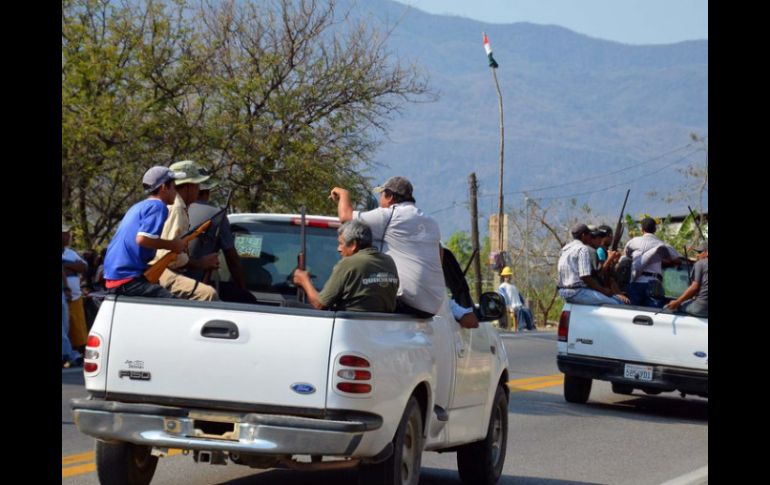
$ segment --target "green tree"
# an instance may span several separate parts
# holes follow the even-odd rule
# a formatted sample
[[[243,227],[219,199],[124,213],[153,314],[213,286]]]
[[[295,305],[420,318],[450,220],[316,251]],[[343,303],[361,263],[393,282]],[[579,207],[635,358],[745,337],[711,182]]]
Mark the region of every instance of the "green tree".
[[[62,197],[63,217],[74,221],[78,234],[88,247],[105,244],[128,206],[141,197],[140,175],[150,166],[170,163],[180,156],[196,156],[200,142],[196,140],[201,121],[189,115],[200,101],[198,85],[201,81],[202,60],[195,57],[197,36],[184,22],[185,7],[181,2],[167,3],[147,1],[120,3],[103,0],[64,0],[62,6]]]
[[[286,0],[250,2],[222,1],[191,4],[185,0],[64,0],[62,6],[62,216],[74,222],[78,236],[89,246],[104,245],[129,206],[141,198],[141,174],[152,165],[167,165],[179,159],[194,159],[236,188],[233,207],[251,211],[295,211],[304,203],[312,213],[334,212],[327,198],[330,186],[348,186],[360,200],[368,181],[361,175],[377,145],[374,137],[404,103],[428,96],[426,83],[414,66],[404,67],[384,49],[384,38],[374,28],[348,22],[345,13],[337,13],[334,1]]]

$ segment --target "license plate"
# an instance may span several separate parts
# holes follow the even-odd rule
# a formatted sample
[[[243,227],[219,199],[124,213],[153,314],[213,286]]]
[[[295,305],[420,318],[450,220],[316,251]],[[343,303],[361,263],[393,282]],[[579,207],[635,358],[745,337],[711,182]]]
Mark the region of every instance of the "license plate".
[[[645,381],[651,381],[653,377],[653,366],[642,366],[629,364],[625,364],[624,371],[624,377],[628,379],[638,380]]]

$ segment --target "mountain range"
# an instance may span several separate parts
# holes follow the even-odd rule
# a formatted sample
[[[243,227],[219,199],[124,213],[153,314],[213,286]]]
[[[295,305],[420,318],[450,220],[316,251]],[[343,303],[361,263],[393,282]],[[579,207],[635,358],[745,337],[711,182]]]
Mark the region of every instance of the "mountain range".
[[[525,192],[542,206],[568,203],[573,197],[578,206],[590,206],[598,224],[616,218],[626,189],[631,189],[627,212],[633,215],[645,213],[657,216],[686,214],[689,201],[666,203],[662,196],[680,190],[687,181],[678,170],[694,162],[705,164],[708,156],[690,137],[691,132],[703,137],[708,135],[708,40],[696,40],[667,45],[630,45],[589,37],[558,26],[526,23],[489,24],[461,17],[430,14],[391,0],[340,0],[339,7],[383,30],[391,30],[386,48],[403,63],[414,63],[428,76],[430,89],[439,95],[436,102],[406,104],[401,114],[394,115],[367,174],[378,184],[391,175],[403,175],[413,182],[418,206],[438,219],[444,241],[452,232],[469,230],[468,175],[474,171],[479,181],[480,230],[486,234],[486,215],[497,213],[500,133],[497,91],[482,43],[482,31],[487,33],[498,67],[496,74],[502,94],[505,132],[504,175],[503,181],[506,209],[522,208]],[[550,190],[533,190],[553,186]]]

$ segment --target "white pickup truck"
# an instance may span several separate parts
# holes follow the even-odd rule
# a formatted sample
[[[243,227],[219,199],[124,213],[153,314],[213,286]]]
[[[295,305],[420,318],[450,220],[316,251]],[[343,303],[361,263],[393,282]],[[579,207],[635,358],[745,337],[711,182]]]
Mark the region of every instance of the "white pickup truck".
[[[477,329],[464,329],[454,320],[447,300],[439,314],[429,320],[401,314],[318,311],[296,301],[288,277],[294,267],[299,246],[299,216],[244,214],[229,216],[250,286],[260,305],[109,296],[103,301],[89,336],[84,368],[88,398],[71,400],[77,429],[96,438],[96,468],[101,483],[150,483],[158,461],[171,448],[192,451],[195,461],[216,464],[231,462],[257,468],[285,467],[303,469],[359,467],[361,483],[418,484],[422,451],[457,452],[459,473],[465,484],[495,483],[501,474],[506,452],[508,405],[508,361],[504,344],[487,320],[500,317],[505,306],[497,294],[485,294],[478,308],[483,320]],[[337,260],[337,218],[308,216],[306,265],[320,288]]]
[[[561,314],[558,335],[557,363],[559,370],[565,374],[564,397],[568,402],[585,403],[588,399],[594,379],[610,381],[614,393],[631,394],[636,388],[648,394],[674,391],[708,397],[708,319],[656,308],[622,305],[587,305],[566,303]],[[687,269],[667,268],[664,274],[665,297],[679,296],[687,285]]]

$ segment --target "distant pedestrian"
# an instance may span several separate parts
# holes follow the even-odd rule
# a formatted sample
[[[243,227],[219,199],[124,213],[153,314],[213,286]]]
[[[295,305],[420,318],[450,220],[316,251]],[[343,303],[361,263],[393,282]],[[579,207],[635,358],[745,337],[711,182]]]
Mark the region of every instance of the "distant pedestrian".
[[[81,275],[85,274],[88,269],[88,266],[84,259],[75,251],[69,247],[71,240],[71,227],[63,222],[62,227],[62,263],[66,277],[67,284],[70,290],[70,299],[68,303],[69,316],[70,320],[69,333],[69,338],[72,346],[82,352],[84,352],[88,334],[81,283]]]
[[[81,354],[73,349],[69,337],[69,330],[70,326],[69,319],[69,303],[71,291],[67,282],[64,268],[62,264],[62,314],[61,318],[62,322],[62,349],[61,353],[62,361],[62,367],[65,368],[82,365],[83,359]]]

